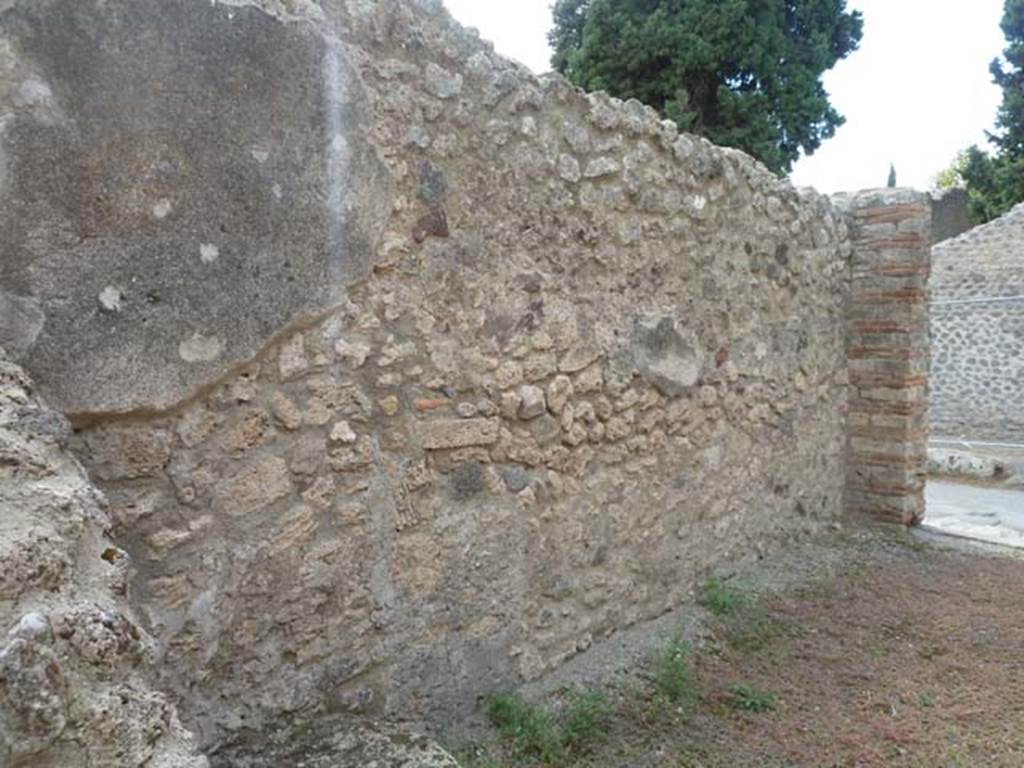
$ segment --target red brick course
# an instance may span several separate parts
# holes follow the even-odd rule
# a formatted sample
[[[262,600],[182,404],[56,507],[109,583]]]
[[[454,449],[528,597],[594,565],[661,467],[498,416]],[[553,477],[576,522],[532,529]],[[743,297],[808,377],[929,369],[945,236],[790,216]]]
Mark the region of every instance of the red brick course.
[[[926,464],[928,381],[930,350],[928,331],[931,210],[925,196],[902,189],[865,192],[853,198],[851,207],[853,242],[848,344],[850,391],[847,412],[848,428],[846,512],[900,525],[915,525],[923,519]]]

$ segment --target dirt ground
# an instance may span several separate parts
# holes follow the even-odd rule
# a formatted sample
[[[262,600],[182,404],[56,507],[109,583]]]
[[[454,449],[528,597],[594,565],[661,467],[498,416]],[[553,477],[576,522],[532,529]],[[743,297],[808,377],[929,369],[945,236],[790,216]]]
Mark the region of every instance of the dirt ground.
[[[591,739],[550,764],[591,768],[736,768],[742,766],[833,768],[889,766],[912,768],[1019,768],[1024,765],[1024,560],[1008,551],[981,550],[942,540],[927,541],[875,530],[840,533],[719,578],[731,591],[744,596],[742,606],[728,616],[705,611],[689,657],[694,693],[688,702],[667,704],[641,669],[632,682],[621,679],[605,684],[611,712]],[[523,766],[540,762],[506,746],[479,747],[468,764],[484,766]]]

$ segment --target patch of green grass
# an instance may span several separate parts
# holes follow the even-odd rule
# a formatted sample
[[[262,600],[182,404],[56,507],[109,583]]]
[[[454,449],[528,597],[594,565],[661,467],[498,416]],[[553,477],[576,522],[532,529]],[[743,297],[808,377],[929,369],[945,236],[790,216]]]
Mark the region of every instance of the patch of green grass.
[[[785,628],[782,623],[773,619],[757,608],[752,608],[739,615],[731,618],[725,625],[725,637],[730,646],[739,651],[750,652],[760,650],[773,640],[781,635]]]
[[[603,692],[591,690],[568,690],[563,692],[564,706],[558,714],[547,707],[530,703],[518,693],[504,693],[493,696],[488,703],[488,716],[513,754],[520,758],[531,758],[547,766],[561,765],[573,757],[584,753],[606,737],[608,727],[615,713],[609,699]]]
[[[692,705],[696,701],[697,693],[689,660],[690,649],[684,641],[677,639],[671,641],[654,656],[651,666],[651,678],[657,692],[674,704]]]
[[[760,713],[774,710],[777,703],[777,697],[774,693],[763,691],[746,684],[738,684],[731,688],[730,706],[741,711]]]
[[[564,754],[564,747],[557,721],[550,711],[526,701],[519,693],[498,693],[488,701],[488,716],[497,729],[501,737],[508,742],[517,754],[536,758],[545,764],[550,765],[561,759]]]
[[[574,690],[566,693],[566,707],[562,716],[562,728],[563,740],[570,751],[577,752],[584,751],[594,744],[607,739],[607,727],[616,712],[607,695],[601,691],[589,690],[580,691]]]
[[[749,600],[746,594],[735,586],[715,578],[711,578],[705,582],[698,599],[698,603],[719,618],[734,616],[749,605]]]
[[[747,652],[759,650],[781,634],[784,628],[781,623],[770,618],[760,606],[755,598],[735,585],[731,585],[717,579],[709,579],[704,585],[698,602],[720,620],[725,639],[734,649]]]
[[[936,704],[936,700],[933,696],[926,694],[921,694],[918,702],[921,707],[926,708],[933,708]]]

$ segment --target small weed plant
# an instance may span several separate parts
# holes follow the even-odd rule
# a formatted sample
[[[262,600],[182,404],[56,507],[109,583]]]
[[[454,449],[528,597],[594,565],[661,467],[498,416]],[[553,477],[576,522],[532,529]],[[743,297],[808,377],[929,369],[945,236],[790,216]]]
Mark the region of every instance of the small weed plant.
[[[728,644],[738,651],[751,652],[759,650],[783,632],[783,626],[768,616],[753,596],[736,586],[717,579],[709,579],[702,588],[699,603],[720,620]]]
[[[684,641],[675,638],[656,654],[652,664],[651,677],[657,692],[673,704],[680,704],[689,707],[695,703],[697,694],[689,659],[690,649]]]
[[[549,710],[532,704],[516,693],[506,693],[493,696],[488,704],[488,715],[502,737],[516,754],[535,758],[545,765],[553,765],[563,757],[564,745],[555,718]]]
[[[756,713],[761,713],[774,710],[777,703],[777,696],[773,693],[760,690],[752,686],[744,684],[732,686],[731,691],[730,705],[737,710]]]
[[[604,740],[607,735],[607,727],[614,715],[614,710],[608,698],[603,692],[591,690],[574,690],[566,693],[567,703],[562,719],[562,731],[563,739],[569,751],[576,753],[585,751],[592,745]]]
[[[715,616],[720,618],[731,617],[739,613],[748,606],[749,601],[745,593],[735,586],[715,578],[710,578],[703,586],[698,602]]]
[[[518,693],[497,694],[488,702],[488,716],[512,752],[518,759],[532,759],[546,766],[556,766],[565,764],[576,756],[586,753],[594,744],[604,739],[614,711],[607,697],[602,692],[590,690],[569,690],[564,693],[564,706],[557,714],[547,707],[530,703]]]

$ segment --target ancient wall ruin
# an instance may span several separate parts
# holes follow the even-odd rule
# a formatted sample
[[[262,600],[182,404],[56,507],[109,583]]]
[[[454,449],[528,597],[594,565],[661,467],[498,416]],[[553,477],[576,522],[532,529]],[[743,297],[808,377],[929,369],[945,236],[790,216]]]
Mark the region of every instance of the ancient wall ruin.
[[[931,427],[937,438],[1024,443],[1024,255],[1019,244],[1024,231],[1024,207],[1019,206],[1004,217],[933,248],[934,274],[931,291],[931,302],[934,369],[932,380]]]
[[[847,507],[856,514],[905,525],[920,524],[925,512],[924,497],[927,463],[930,358],[929,325],[929,292],[932,207],[927,195],[909,190],[871,190],[837,202],[851,214],[853,245],[848,337],[850,387],[848,421]]]
[[[5,243],[0,337],[75,425],[73,447],[109,499],[113,537],[133,558],[130,599],[157,643],[159,679],[205,747],[288,715],[325,711],[445,718],[469,712],[488,691],[540,676],[620,629],[657,616],[680,603],[704,568],[830,524],[844,512],[849,372],[861,369],[849,347],[851,241],[847,214],[810,190],[798,192],[746,156],[683,134],[641,104],[582,94],[557,75],[539,78],[503,59],[428,0],[324,2],[26,0],[0,6],[0,241]],[[869,219],[894,202],[884,193],[850,203]],[[858,234],[861,253],[893,254]]]
[[[109,539],[109,522],[104,497],[89,481],[78,462],[66,450],[73,430],[67,420],[40,400],[28,376],[0,351],[0,564],[0,746],[0,766],[44,768],[152,766],[156,768],[202,768],[207,761],[193,754],[192,736],[180,725],[173,701],[153,687],[154,644],[127,603],[130,558]]]

